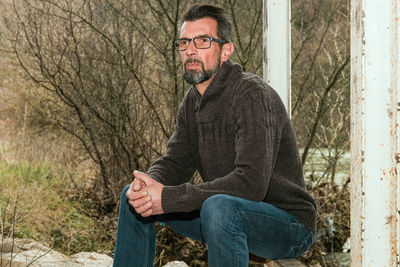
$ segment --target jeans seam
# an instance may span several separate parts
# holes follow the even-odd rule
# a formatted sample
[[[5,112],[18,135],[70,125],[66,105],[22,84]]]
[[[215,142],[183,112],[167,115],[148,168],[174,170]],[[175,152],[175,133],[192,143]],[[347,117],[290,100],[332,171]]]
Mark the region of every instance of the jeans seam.
[[[250,211],[241,211],[246,213],[249,214],[253,214],[262,216],[275,219],[280,221],[283,222],[293,225],[297,225],[298,223],[299,222],[295,222],[284,219],[274,216],[269,215],[262,213]]]
[[[144,225],[145,232],[145,236],[147,237],[145,242],[146,242],[144,257],[143,267],[146,267],[148,264],[149,252],[150,240],[149,233],[149,229],[148,225]]]
[[[237,266],[238,264],[238,248],[237,239],[237,235],[235,231],[232,231],[233,229],[233,227],[232,226],[236,224],[237,216],[237,210],[235,210],[234,214],[233,212],[234,217],[229,226],[229,230],[230,232],[231,230],[233,234],[235,246],[234,257],[234,266]]]
[[[229,228],[231,229],[234,236],[235,247],[234,266],[240,266],[239,264],[241,263],[240,260],[238,244],[238,236],[239,236],[241,232],[233,231],[233,225],[237,225],[238,215],[240,213],[244,211],[240,210],[236,210],[235,208],[235,212],[233,214],[234,217],[232,221],[231,219],[230,227]],[[244,228],[242,232],[244,235]],[[243,229],[243,226],[242,227]]]
[[[238,255],[238,250],[237,237],[236,233],[234,233],[235,250],[234,262],[234,266],[238,266],[239,259],[237,258],[239,258]]]

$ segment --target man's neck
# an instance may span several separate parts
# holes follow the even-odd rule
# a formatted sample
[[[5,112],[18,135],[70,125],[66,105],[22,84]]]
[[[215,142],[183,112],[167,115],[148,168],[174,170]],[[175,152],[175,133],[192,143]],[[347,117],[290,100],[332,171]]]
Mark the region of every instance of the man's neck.
[[[200,94],[202,96],[203,96],[206,90],[210,84],[211,82],[214,78],[216,74],[216,72],[211,78],[201,83],[195,85],[195,86],[197,90]]]
[[[206,81],[200,84],[196,84],[195,86],[197,90],[200,94],[202,96],[203,96],[207,88],[210,83],[210,80]]]

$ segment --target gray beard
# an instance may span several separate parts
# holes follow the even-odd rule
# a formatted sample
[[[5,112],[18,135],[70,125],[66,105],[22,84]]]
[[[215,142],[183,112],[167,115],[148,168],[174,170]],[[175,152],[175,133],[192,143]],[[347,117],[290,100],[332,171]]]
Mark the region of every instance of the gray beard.
[[[198,72],[194,70],[190,70],[188,71],[185,67],[184,71],[184,75],[183,77],[186,82],[190,84],[195,85],[201,83],[210,79],[219,69],[220,64],[221,60],[220,59],[220,55],[218,55],[218,60],[216,65],[213,69],[209,70],[205,70],[203,62],[201,62],[197,60],[188,60],[184,63],[191,62],[197,62],[201,64],[202,68],[203,69],[199,72]]]

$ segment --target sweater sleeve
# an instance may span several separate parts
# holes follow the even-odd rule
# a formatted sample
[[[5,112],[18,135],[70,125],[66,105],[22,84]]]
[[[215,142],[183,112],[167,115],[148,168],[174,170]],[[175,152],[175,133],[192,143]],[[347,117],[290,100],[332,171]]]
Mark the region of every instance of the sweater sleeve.
[[[191,153],[190,146],[189,131],[186,126],[183,115],[184,106],[182,105],[179,110],[176,121],[176,126],[174,132],[168,141],[165,155],[157,159],[148,170],[147,174],[151,177],[164,185],[178,185],[187,182],[193,176],[195,169]]]
[[[176,186],[165,186],[162,193],[162,204],[164,212],[187,212],[201,208],[203,202],[209,197],[216,194],[226,194],[256,201],[262,201],[267,192],[279,147],[279,130],[277,125],[278,117],[276,112],[270,103],[276,100],[268,100],[260,89],[248,91],[241,96],[233,103],[235,122],[235,148],[236,154],[234,164],[234,168],[231,172],[224,176],[202,184],[196,185],[188,183]]]

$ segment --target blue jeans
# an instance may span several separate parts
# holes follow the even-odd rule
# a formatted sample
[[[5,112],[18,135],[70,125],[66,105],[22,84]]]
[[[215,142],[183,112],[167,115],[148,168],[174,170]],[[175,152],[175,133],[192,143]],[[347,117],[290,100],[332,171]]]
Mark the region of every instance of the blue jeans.
[[[200,213],[196,211],[189,213],[176,213],[166,214],[144,218],[137,214],[133,208],[128,204],[125,194],[129,187],[128,185],[123,191],[121,197],[120,208],[114,262],[114,266],[135,266],[152,267],[155,256],[156,233],[154,223],[158,221],[165,223],[180,234],[206,243],[208,248],[208,260],[209,266],[221,267],[228,266],[248,266],[249,258],[249,253],[268,259],[291,258],[300,256],[310,247],[313,241],[313,233],[288,213],[265,202],[255,202],[236,197],[225,195],[216,195],[209,198],[204,202]]]

